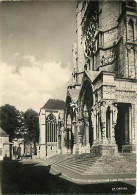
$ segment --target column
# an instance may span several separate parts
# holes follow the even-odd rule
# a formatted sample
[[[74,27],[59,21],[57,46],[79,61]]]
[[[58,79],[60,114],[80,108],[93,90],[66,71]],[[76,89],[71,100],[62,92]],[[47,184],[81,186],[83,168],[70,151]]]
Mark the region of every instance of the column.
[[[109,131],[109,137],[111,141],[112,138],[112,130],[113,116],[113,110],[110,110],[110,123],[109,128],[110,126]]]
[[[101,133],[101,117],[99,113],[98,115],[98,129],[99,141],[100,142],[102,138]]]
[[[96,113],[97,112],[93,111],[91,113],[91,118],[93,129],[93,142],[97,139],[96,128]]]
[[[80,155],[83,151],[82,152],[83,140],[83,128],[82,130],[83,126],[82,128],[83,124],[83,121],[81,117],[78,122],[78,140],[79,144],[78,142],[79,148],[79,153]]]
[[[129,34],[128,33],[128,19],[126,19],[126,33],[127,33],[126,37],[126,41],[128,41]]]
[[[67,153],[67,147],[68,143],[66,142],[68,142],[67,137],[67,131],[65,127],[64,126],[62,133],[62,137],[61,135],[62,139],[62,153],[65,154]]]
[[[67,149],[71,150],[71,146],[72,142],[71,137],[71,130],[70,128],[68,132],[69,134],[69,148]]]
[[[73,154],[76,154],[76,140],[77,142],[76,137],[76,121],[74,120],[72,124],[72,131],[74,138],[73,152]]]
[[[96,138],[99,142],[99,140],[98,127],[98,112],[96,115]]]
[[[134,19],[134,41],[137,41],[137,30],[136,21]]]
[[[86,140],[86,144],[85,147],[86,145],[85,150],[86,153],[90,153],[90,149],[89,138],[89,121],[87,116],[84,120],[85,120],[85,130]]]
[[[137,105],[133,104],[132,103],[131,109],[132,123],[132,130],[131,135],[132,133],[131,137],[132,135],[132,144],[136,144],[136,140],[137,136],[136,138],[137,124]]]
[[[132,108],[133,107],[129,106],[129,143],[133,142],[132,141],[132,133],[131,135],[132,127]]]
[[[108,141],[106,137],[106,113],[107,109],[106,102],[102,102],[101,108],[100,112],[101,110],[101,121],[102,135],[102,143],[107,143]]]
[[[86,122],[86,145],[90,144],[89,143],[89,125],[87,120]]]
[[[112,133],[111,137],[114,142],[115,140],[115,127],[117,123],[117,112],[118,114],[117,104],[114,104],[113,107],[113,116],[112,129]]]

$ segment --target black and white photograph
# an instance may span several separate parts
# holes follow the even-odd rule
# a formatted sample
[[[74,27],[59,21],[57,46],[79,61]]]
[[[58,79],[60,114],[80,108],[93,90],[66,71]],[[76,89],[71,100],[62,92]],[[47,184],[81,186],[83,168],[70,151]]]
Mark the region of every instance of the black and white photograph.
[[[137,0],[16,0],[0,0],[0,194],[82,194],[136,194],[137,184],[136,176],[137,132]]]

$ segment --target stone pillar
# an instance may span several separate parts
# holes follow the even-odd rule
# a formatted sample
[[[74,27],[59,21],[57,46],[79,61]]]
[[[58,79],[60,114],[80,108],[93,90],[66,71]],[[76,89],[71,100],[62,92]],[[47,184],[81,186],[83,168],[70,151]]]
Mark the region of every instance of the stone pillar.
[[[137,138],[136,134],[137,128],[137,105],[133,104],[132,103],[131,108],[132,122],[132,130],[131,135],[132,133],[131,137],[132,135],[132,142],[131,140],[132,144],[136,144],[136,140]]]
[[[130,120],[131,125],[130,136],[131,140],[130,143],[131,147],[131,151],[132,153],[136,153],[136,144],[137,134],[136,136],[137,128],[137,105],[136,104],[132,104],[130,108],[129,116],[131,121]]]
[[[112,141],[114,138],[114,132],[113,127],[114,129],[113,122],[113,112],[111,106],[111,102],[107,102],[103,101],[100,106],[100,113],[97,113],[98,116],[97,119],[98,126],[96,127],[100,129],[100,121],[101,123],[101,139],[99,135],[99,139],[100,138],[98,142],[96,142],[93,146],[94,153],[107,156],[110,155],[114,155],[118,154],[117,146],[114,141],[113,143]],[[109,135],[109,140],[106,136],[106,118],[107,110],[110,106],[110,123],[108,127]],[[99,112],[99,109],[98,110]]]
[[[72,131],[74,138],[73,152],[73,154],[76,154],[77,153],[76,149],[77,151],[76,138],[76,132],[77,134],[76,129],[76,122],[77,121],[73,120],[72,127]]]
[[[78,140],[79,150],[79,154],[83,153],[83,139],[84,129],[84,125],[82,117],[80,120],[79,118],[78,125]]]
[[[112,138],[112,130],[113,118],[113,110],[110,110],[110,126],[109,133],[110,141]]]
[[[132,108],[133,107],[129,106],[129,142],[131,145],[132,141],[132,133],[131,135],[132,131]]]
[[[133,36],[134,34],[133,40],[136,41],[137,39],[137,33],[136,28],[137,30],[136,24],[136,20],[134,20],[133,23],[133,32],[134,30]]]
[[[61,126],[62,122],[59,121],[57,128],[57,134],[56,132],[57,139],[57,153],[60,154],[61,152]],[[56,139],[56,137],[54,138]],[[56,140],[55,140],[55,141],[56,141]]]
[[[61,141],[62,149],[62,154],[66,154],[67,152],[67,143],[65,142],[69,141],[67,139],[67,132],[65,128],[65,126],[62,131]]]
[[[114,104],[112,107],[112,117],[113,115],[112,119],[113,119],[112,123],[111,136],[111,143],[113,144],[114,143],[115,144],[116,143],[115,136],[115,127],[117,123],[117,112],[118,114],[117,104]]]
[[[72,135],[71,129],[68,129],[68,153],[71,153],[72,140],[72,136],[71,133]]]
[[[98,113],[96,113],[96,137],[98,142],[99,142],[99,138],[98,127]]]
[[[102,102],[101,109],[100,108],[101,114],[101,123],[102,137],[102,143],[108,143],[108,141],[106,137],[106,113],[107,109],[106,106],[106,102]]]
[[[97,138],[96,131],[96,114],[95,110],[91,112],[91,118],[93,130],[93,144]]]
[[[127,32],[126,36],[126,40],[127,42],[129,38],[128,29],[128,19],[126,19],[126,34]]]
[[[85,119],[84,117],[85,123],[85,127],[84,131],[85,129],[86,140],[85,151],[86,153],[90,153],[90,149],[89,138],[89,121],[87,117]]]

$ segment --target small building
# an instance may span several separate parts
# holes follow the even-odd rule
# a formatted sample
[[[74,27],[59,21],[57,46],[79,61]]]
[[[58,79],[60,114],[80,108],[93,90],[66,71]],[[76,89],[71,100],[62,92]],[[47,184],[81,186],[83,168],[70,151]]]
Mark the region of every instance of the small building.
[[[11,143],[9,141],[9,136],[0,126],[0,160],[3,160],[3,158],[10,158],[11,156],[11,151],[10,153],[11,149]]]
[[[39,140],[39,150],[40,158],[43,157],[49,157],[54,155],[60,153],[58,147],[57,142],[58,144],[57,138],[58,140],[58,126],[60,125],[60,121],[63,119],[64,115],[64,111],[65,103],[63,100],[53,99],[49,99],[44,106],[40,109],[39,118],[40,133]]]

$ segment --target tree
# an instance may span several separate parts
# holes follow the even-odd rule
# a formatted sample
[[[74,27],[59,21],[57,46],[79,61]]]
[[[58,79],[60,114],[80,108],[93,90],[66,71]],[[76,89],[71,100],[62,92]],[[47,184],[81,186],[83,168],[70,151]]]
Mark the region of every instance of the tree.
[[[8,104],[3,105],[5,106],[0,107],[0,125],[3,130],[8,134],[10,135],[10,140],[11,142],[13,137],[14,138],[16,134],[16,132],[18,132],[20,128],[21,125],[19,120],[20,116],[20,112],[13,106]]]
[[[39,122],[38,113],[31,109],[28,109],[24,114],[24,124],[26,131],[25,140],[26,142],[30,142],[37,143],[39,139]]]

